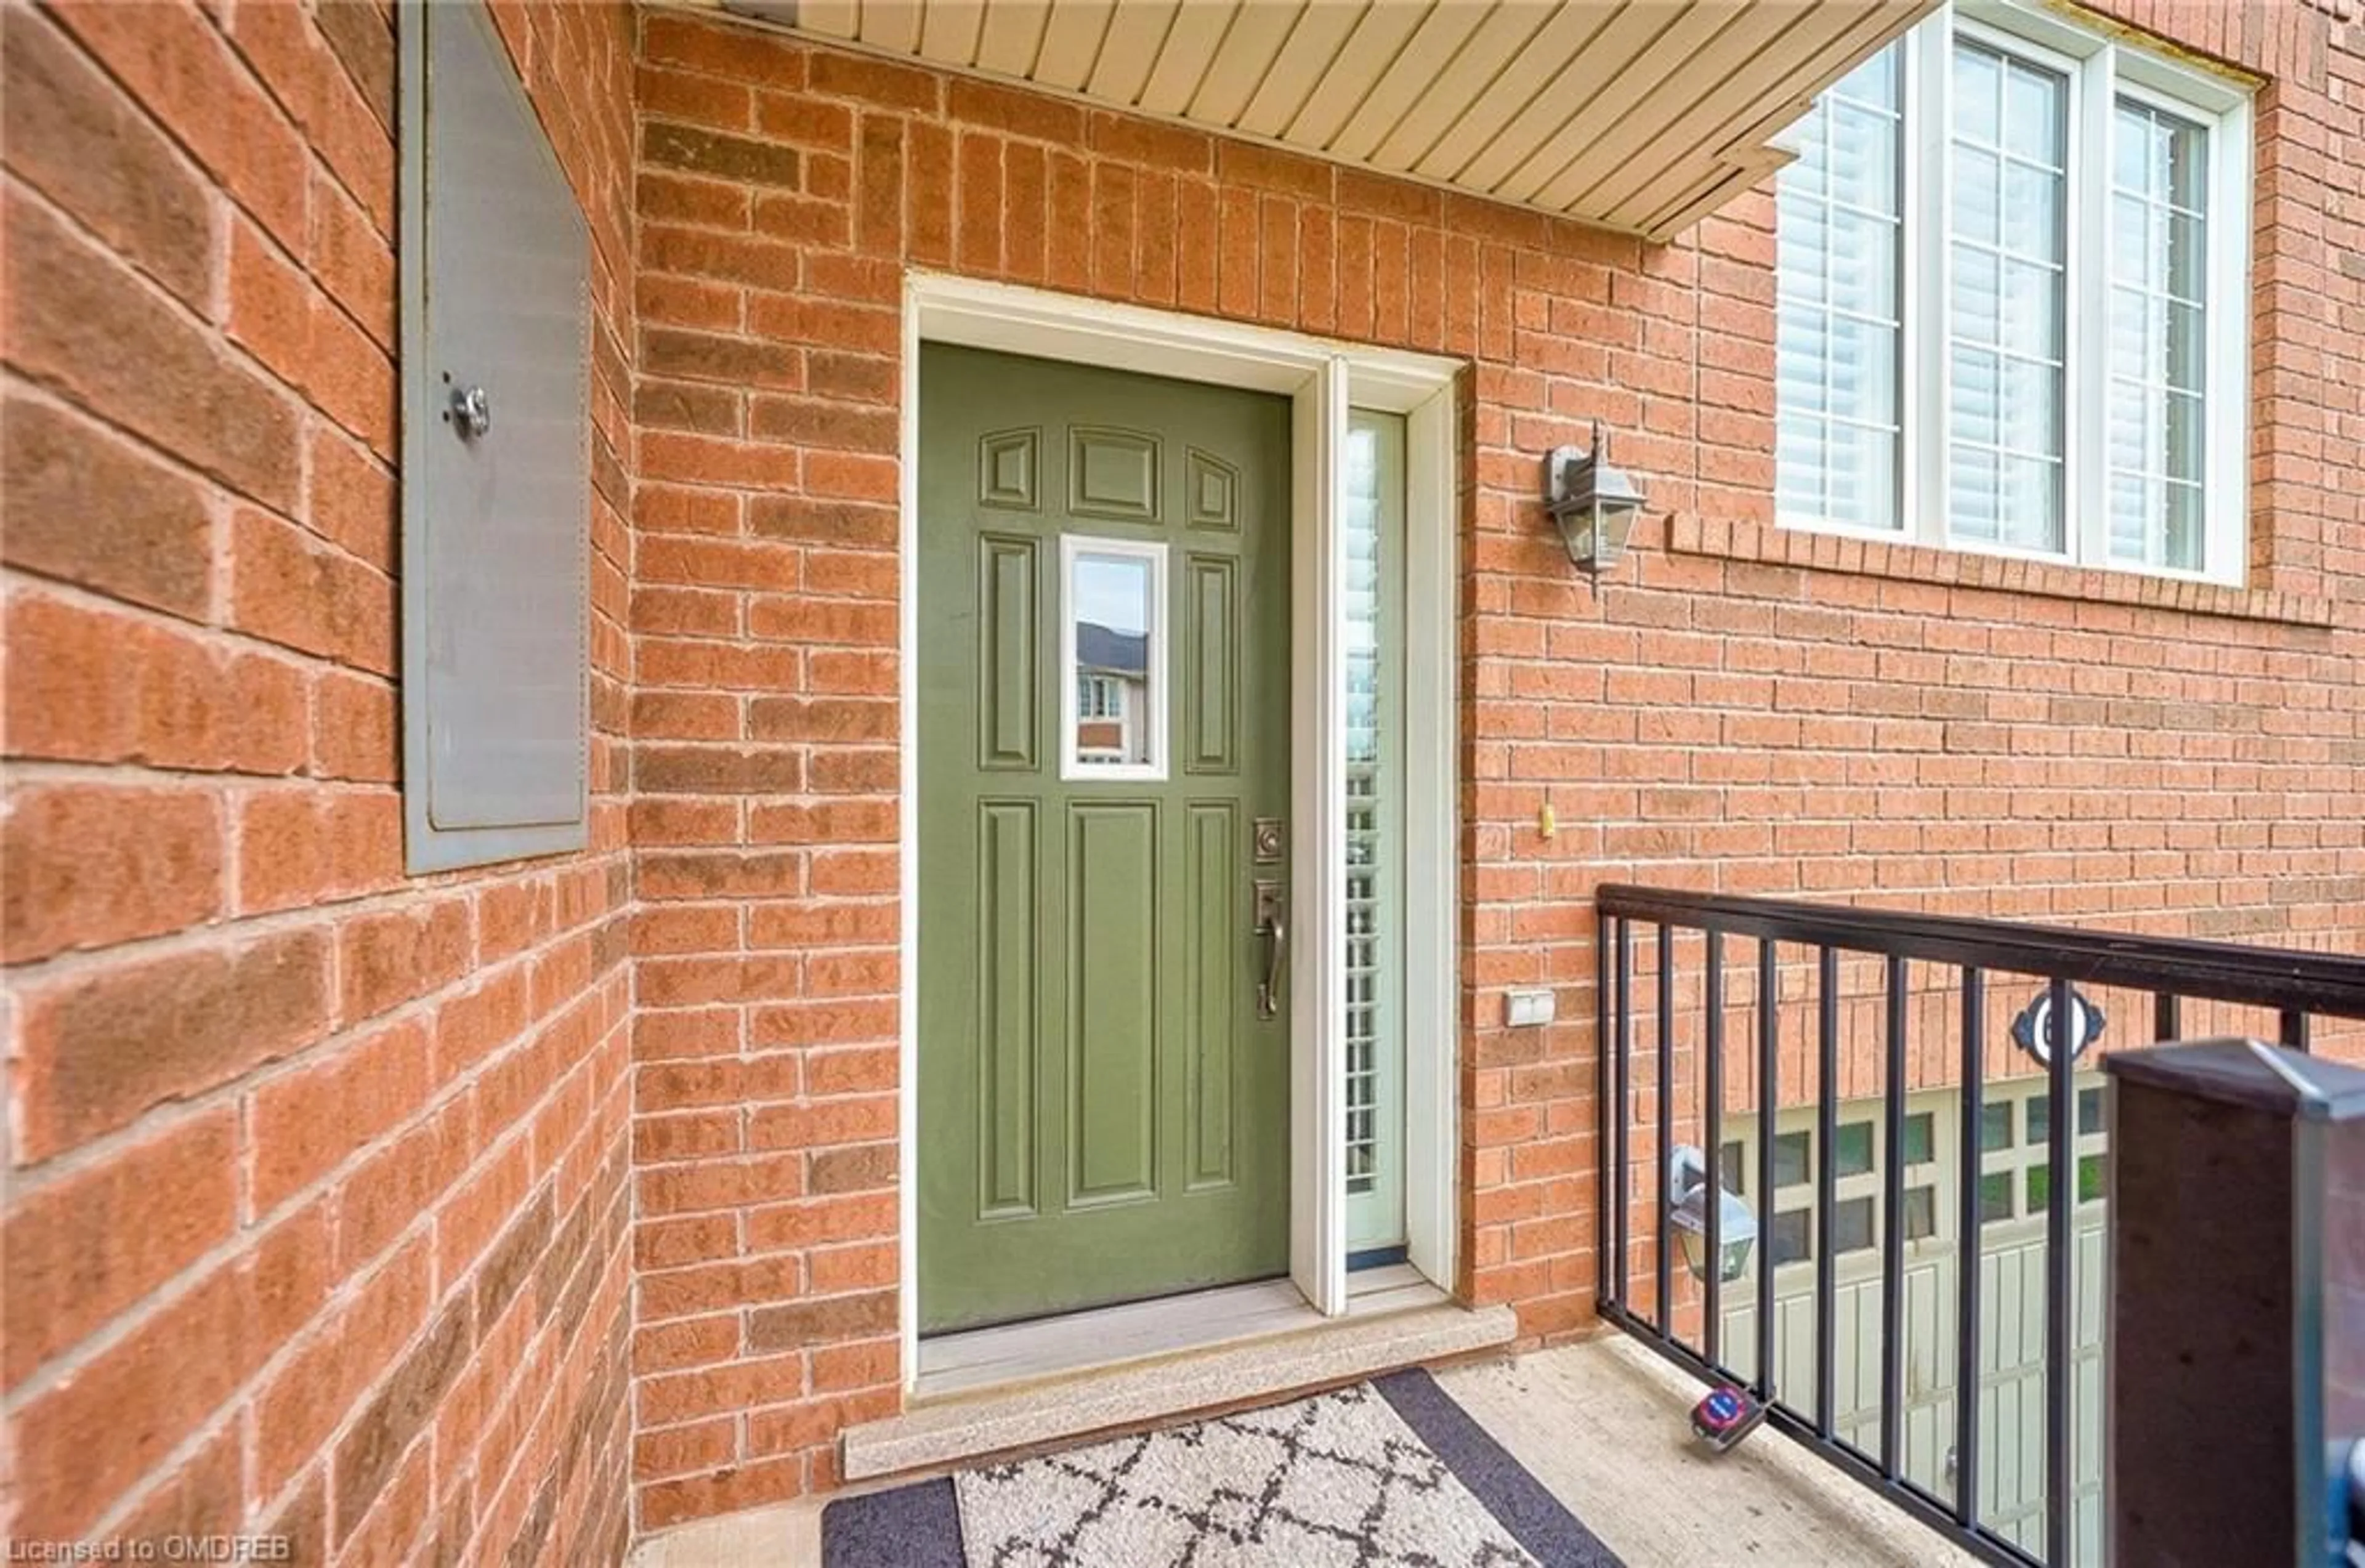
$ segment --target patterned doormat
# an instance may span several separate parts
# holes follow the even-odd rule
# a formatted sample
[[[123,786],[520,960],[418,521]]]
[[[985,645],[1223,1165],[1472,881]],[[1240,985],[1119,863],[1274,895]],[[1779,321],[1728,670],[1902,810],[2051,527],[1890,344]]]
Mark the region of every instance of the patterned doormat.
[[[1422,1372],[1409,1371],[1317,1396],[830,1504],[823,1515],[824,1568],[1618,1568],[1618,1559]]]

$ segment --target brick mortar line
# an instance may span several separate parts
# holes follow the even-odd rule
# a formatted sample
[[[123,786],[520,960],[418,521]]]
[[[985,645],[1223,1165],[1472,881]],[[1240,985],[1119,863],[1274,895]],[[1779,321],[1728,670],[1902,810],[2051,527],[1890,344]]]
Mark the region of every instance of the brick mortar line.
[[[622,845],[612,848],[575,851],[567,864],[538,872],[479,868],[404,876],[399,884],[320,899],[308,904],[241,913],[226,913],[217,920],[94,947],[76,947],[1,969],[12,989],[73,979],[87,970],[127,967],[130,963],[200,950],[242,949],[289,930],[323,929],[326,935],[347,916],[426,908],[459,893],[480,892],[542,875],[557,876],[607,866],[629,857]],[[170,774],[162,777],[239,779],[219,787],[241,797],[322,793],[320,786],[338,782],[300,777]],[[399,785],[367,783],[337,787],[337,794],[399,794]],[[104,764],[77,765],[66,777],[82,783],[84,770],[95,773],[121,771]],[[593,922],[587,919],[553,932],[552,941],[587,930]],[[635,901],[629,898],[593,920],[627,913]],[[544,950],[551,943],[537,943],[510,958]],[[14,774],[17,764],[0,765],[0,774]],[[457,879],[429,882],[430,876]]]
[[[144,1488],[136,1485],[84,1535],[87,1540],[120,1532],[120,1527],[139,1513],[140,1505],[177,1483],[185,1466],[202,1453],[206,1446],[235,1422],[243,1425],[279,1371],[284,1372],[295,1359],[286,1353],[292,1347],[306,1346],[325,1336],[333,1310],[352,1305],[361,1291],[345,1292],[363,1276],[357,1274],[342,1282],[309,1320],[221,1405],[215,1416],[151,1468],[153,1484]],[[339,1438],[347,1433],[373,1404],[373,1395],[401,1371],[409,1357],[430,1336],[444,1312],[464,1289],[473,1290],[476,1267],[484,1260],[480,1254],[441,1297],[431,1297],[420,1327],[390,1354],[382,1374],[358,1393],[319,1446],[317,1469],[310,1462],[298,1465],[278,1495],[263,1500],[259,1518],[272,1520],[298,1498],[312,1475],[319,1473],[324,1480],[323,1507],[327,1508],[326,1476]],[[368,1276],[374,1279],[395,1262],[398,1248],[392,1241],[373,1264]],[[252,1473],[254,1436],[251,1433],[241,1452],[241,1481]],[[482,1334],[472,1334],[471,1355],[462,1363],[459,1376],[476,1364],[485,1347]],[[432,1444],[437,1426],[432,1421],[422,1427],[405,1454],[422,1439]],[[362,1518],[368,1519],[390,1493],[383,1488]],[[530,1355],[521,1352],[517,1377],[523,1376]],[[420,1228],[416,1222],[394,1239],[397,1243]],[[426,1523],[435,1523],[436,1509],[431,1506]],[[500,1314],[504,1318],[516,1301],[514,1295]],[[529,1346],[545,1337],[539,1332],[529,1340]],[[397,1472],[388,1473],[389,1486]]]
[[[224,1410],[241,1410],[296,1359],[297,1349],[309,1346],[414,1244],[424,1243],[430,1278],[436,1278],[435,1237],[440,1202],[463,1190],[520,1140],[532,1138],[533,1118],[526,1114],[508,1127],[437,1195],[438,1204],[422,1209],[368,1261],[337,1282],[297,1332],[284,1341],[221,1403]],[[14,1417],[165,1315],[223,1269],[252,1252],[278,1223],[256,1220],[187,1265],[74,1345],[44,1363],[0,1399],[0,1408]],[[434,1306],[405,1349],[423,1338],[460,1281],[470,1279],[485,1256],[480,1251],[433,1300]],[[418,1127],[415,1122],[390,1130],[368,1148],[381,1152]],[[559,1163],[555,1157],[542,1180],[548,1181]],[[386,1370],[390,1374],[402,1360],[398,1352]],[[285,1218],[293,1204],[274,1212]],[[588,1065],[588,1051],[577,1070]],[[590,1136],[588,1125],[578,1137]]]
[[[274,1082],[314,1070],[367,1037],[413,1023],[428,1024],[432,1046],[433,1015],[453,1002],[478,994],[513,974],[522,975],[530,987],[532,965],[589,929],[577,926],[486,968],[473,967],[460,978],[388,1011],[344,1025],[297,1050],[188,1096],[151,1104],[131,1122],[34,1164],[11,1168],[6,1174],[14,1204],[116,1159],[129,1148],[163,1136],[223,1105],[241,1108],[248,1095]],[[537,1041],[574,1009],[597,997],[600,987],[619,978],[630,960],[622,958],[607,971],[597,972],[575,998],[528,1020],[524,1033],[480,1058],[436,1090],[415,1114],[351,1152],[343,1161],[303,1189],[283,1199],[268,1215],[254,1215],[238,1221],[239,1230],[266,1230],[301,1207],[302,1194],[324,1195],[331,1175],[348,1174],[421,1126],[428,1114],[475,1085],[489,1067]],[[247,1130],[242,1109],[238,1119],[243,1146]],[[618,1027],[629,1027],[630,1002]]]

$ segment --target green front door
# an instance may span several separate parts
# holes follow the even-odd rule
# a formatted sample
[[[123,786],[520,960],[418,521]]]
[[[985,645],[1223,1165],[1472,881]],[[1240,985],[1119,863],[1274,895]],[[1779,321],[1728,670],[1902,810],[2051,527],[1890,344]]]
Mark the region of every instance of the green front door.
[[[1259,911],[1287,890],[1289,759],[1289,403],[1272,396],[933,344],[921,351],[919,523],[919,1318],[925,1332],[962,1327],[1278,1274],[1288,1268],[1288,1055],[1286,980],[1262,997],[1277,943]]]

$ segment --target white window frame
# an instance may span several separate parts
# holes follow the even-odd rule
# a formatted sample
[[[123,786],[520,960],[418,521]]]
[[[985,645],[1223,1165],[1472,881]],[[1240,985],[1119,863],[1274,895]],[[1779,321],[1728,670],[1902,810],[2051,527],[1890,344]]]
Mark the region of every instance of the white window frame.
[[[2251,90],[2236,80],[2122,41],[2118,34],[2005,0],[1956,0],[1900,39],[1903,81],[1899,489],[1901,528],[1870,528],[1778,513],[1781,528],[2095,569],[2242,586],[2248,567],[2248,287],[2252,202]],[[1953,52],[1960,37],[2067,75],[2068,86],[2064,400],[2065,551],[2054,554],[1953,535],[1947,507],[1950,380],[1946,373],[1952,274],[1948,223]],[[2123,95],[2203,125],[2210,138],[2205,299],[2203,564],[2198,571],[2117,559],[2109,554],[2107,408],[2110,376],[2108,248],[2115,100]]]
[[[1088,534],[1062,533],[1060,548],[1060,661],[1069,677],[1062,682],[1061,775],[1063,781],[1164,781],[1168,777],[1168,677],[1167,544]],[[1147,565],[1149,581],[1144,691],[1140,719],[1146,728],[1146,763],[1083,762],[1077,745],[1077,733],[1081,718],[1076,641],[1077,602],[1074,576],[1081,557],[1138,559]],[[1120,725],[1130,722],[1131,715],[1119,712]]]

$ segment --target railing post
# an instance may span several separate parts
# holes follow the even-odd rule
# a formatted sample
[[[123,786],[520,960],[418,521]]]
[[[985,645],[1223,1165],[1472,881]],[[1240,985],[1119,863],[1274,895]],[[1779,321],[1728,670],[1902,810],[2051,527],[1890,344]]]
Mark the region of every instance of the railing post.
[[[1705,1249],[1709,1264],[1705,1284],[1702,1354],[1710,1366],[1721,1367],[1721,1340],[1722,1232],[1721,1222],[1723,1184],[1721,1117],[1723,1089],[1722,941],[1713,929],[1704,932],[1706,949],[1704,971],[1705,1004],[1703,1042],[1707,1056],[1705,1070],[1704,1159],[1708,1188],[1705,1207]]]
[[[2111,1080],[2110,1424],[2107,1535],[2112,1563],[2324,1564],[2345,1532],[2348,1450],[2365,1431],[2365,1071],[2250,1040],[2223,1039],[2113,1054],[2103,1065]]]
[[[1620,1298],[1612,1278],[1609,1215],[1608,1211],[1613,1144],[1608,1125],[1609,1118],[1621,1113],[1614,1095],[1610,979],[1611,931],[1617,921],[1597,906],[1595,938],[1596,958],[1596,1003],[1597,1101],[1602,1124],[1597,1128],[1597,1303],[1608,1303]]]
[[[1884,1176],[1882,1200],[1883,1238],[1881,1296],[1881,1414],[1880,1462],[1884,1474],[1898,1476],[1901,1449],[1900,1419],[1903,1395],[1903,1143],[1906,1093],[1909,967],[1906,958],[1891,956],[1886,965],[1885,1012]]]
[[[1674,969],[1673,925],[1664,921],[1656,928],[1658,1041],[1656,1073],[1657,1136],[1654,1160],[1656,1166],[1655,1253],[1655,1323],[1662,1333],[1673,1338],[1675,1328],[1672,1306],[1671,1234],[1672,1196],[1670,1155],[1673,1145]]]
[[[1984,1225],[1980,1191],[1983,1168],[1984,972],[1978,968],[1962,970],[1960,1170],[1957,1219],[1955,1512],[1965,1529],[1977,1525],[1978,1480],[1981,1249]]]
[[[1760,1211],[1760,1238],[1756,1251],[1756,1388],[1761,1398],[1771,1399],[1778,1390],[1774,1372],[1775,1278],[1771,1249],[1778,1086],[1779,996],[1777,944],[1766,937],[1759,942],[1758,1088],[1757,1200]]]
[[[1630,1124],[1631,1117],[1631,955],[1630,920],[1621,915],[1615,922],[1614,967],[1616,992],[1613,1049],[1616,1099],[1613,1119],[1614,1160],[1611,1218],[1614,1239],[1614,1297],[1620,1308],[1630,1308],[1630,1191],[1631,1170]]]
[[[1815,1198],[1813,1244],[1816,1299],[1817,1391],[1816,1418],[1819,1436],[1827,1441],[1833,1437],[1836,1410],[1835,1344],[1835,1271],[1831,1241],[1835,1204],[1835,1178],[1830,1155],[1836,1137],[1839,969],[1836,950],[1825,945],[1818,952],[1818,1043],[1819,1072],[1815,1151]]]
[[[2047,1507],[2046,1562],[2053,1568],[2069,1568],[2074,1519],[2073,1439],[2070,1388],[2074,1338],[2072,1207],[2076,1188],[2072,1040],[2073,992],[2069,980],[2057,977],[2051,981],[2048,1028],[2048,1180],[2046,1215],[2044,1428]]]

